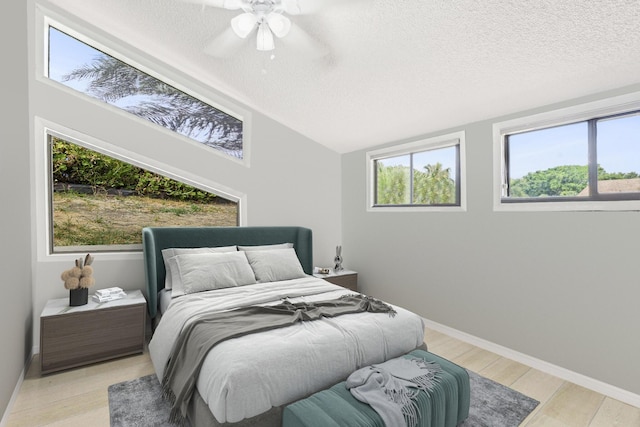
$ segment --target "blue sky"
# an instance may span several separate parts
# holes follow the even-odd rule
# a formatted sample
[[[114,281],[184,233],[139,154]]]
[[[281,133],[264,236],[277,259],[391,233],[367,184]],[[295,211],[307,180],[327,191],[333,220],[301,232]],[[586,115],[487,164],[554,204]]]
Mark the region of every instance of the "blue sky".
[[[96,58],[102,56],[109,56],[102,52],[50,26],[49,41],[49,77],[65,85],[87,94],[88,87],[90,82],[87,79],[62,81],[63,76],[82,65],[89,64]],[[129,106],[137,105],[141,102],[148,101],[152,97],[145,95],[135,95],[108,102],[123,109]]]
[[[534,131],[513,135],[509,137],[510,160],[509,161],[511,178],[520,178],[528,173],[563,165],[588,165],[587,139],[588,131],[586,122],[553,128]]]
[[[63,76],[79,66],[89,63],[97,56],[103,54],[99,51],[59,31],[50,26],[49,39],[49,78],[61,83]],[[85,92],[89,82],[85,80],[72,80],[63,83],[79,91]]]
[[[455,177],[456,153],[456,147],[446,147],[448,148],[438,149],[421,152],[414,154],[414,169],[424,171],[424,166],[428,164],[442,163],[443,169],[450,168],[451,172],[451,178]],[[395,157],[380,159],[379,161],[385,166],[404,166],[409,167],[409,155],[404,155]]]
[[[509,140],[511,178],[520,178],[528,173],[543,170],[562,165],[588,165],[588,131],[586,121],[552,128],[523,133],[511,136]],[[635,172],[640,173],[640,115],[635,115],[612,119],[599,121],[597,128],[598,163],[608,172]]]
[[[49,35],[48,76],[52,79],[88,95],[93,96],[88,90],[90,81],[87,79],[63,81],[63,77],[79,67],[92,63],[96,58],[110,56],[50,26]],[[145,102],[150,102],[161,106],[166,101],[154,95],[140,94],[142,95],[130,95],[107,103],[126,110],[127,107],[138,106]],[[214,148],[218,148],[215,143],[219,135],[213,135],[214,140],[210,142],[208,129],[192,129],[188,131],[179,128],[173,130],[199,142],[204,143]],[[212,110],[217,109],[201,101],[197,100]],[[229,116],[231,120],[239,120]]]

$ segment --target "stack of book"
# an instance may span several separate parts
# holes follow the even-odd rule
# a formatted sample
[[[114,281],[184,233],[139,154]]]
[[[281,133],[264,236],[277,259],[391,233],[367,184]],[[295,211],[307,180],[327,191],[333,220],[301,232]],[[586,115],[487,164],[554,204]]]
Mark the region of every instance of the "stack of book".
[[[101,303],[115,300],[123,298],[127,295],[121,288],[117,287],[112,287],[110,288],[96,290],[95,294],[92,297],[95,301]]]

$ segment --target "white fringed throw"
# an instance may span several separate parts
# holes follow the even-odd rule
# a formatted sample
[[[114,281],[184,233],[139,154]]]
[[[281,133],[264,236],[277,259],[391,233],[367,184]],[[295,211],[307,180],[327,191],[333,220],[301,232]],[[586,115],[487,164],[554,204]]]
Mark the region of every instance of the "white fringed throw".
[[[357,370],[349,376],[346,382],[346,386],[355,398],[370,405],[380,416],[387,426],[399,426],[416,427],[419,417],[419,410],[414,398],[420,390],[431,391],[441,377],[442,369],[436,362],[427,362],[422,359],[413,357],[408,358],[399,357],[380,364],[376,364]]]

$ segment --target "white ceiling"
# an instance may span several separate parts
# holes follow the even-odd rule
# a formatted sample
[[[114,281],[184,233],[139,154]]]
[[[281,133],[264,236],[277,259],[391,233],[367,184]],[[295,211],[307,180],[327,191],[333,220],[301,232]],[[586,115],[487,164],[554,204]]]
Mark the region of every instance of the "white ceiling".
[[[388,142],[397,141],[456,126],[624,86],[640,83],[640,0],[355,0],[327,1],[317,14],[292,16],[293,24],[317,39],[330,53],[322,58],[306,56],[290,38],[276,39],[275,60],[255,49],[255,39],[245,39],[231,55],[218,59],[202,52],[214,39],[229,27],[229,20],[240,13],[173,0],[50,0],[55,5],[161,60],[335,151],[343,153]]]

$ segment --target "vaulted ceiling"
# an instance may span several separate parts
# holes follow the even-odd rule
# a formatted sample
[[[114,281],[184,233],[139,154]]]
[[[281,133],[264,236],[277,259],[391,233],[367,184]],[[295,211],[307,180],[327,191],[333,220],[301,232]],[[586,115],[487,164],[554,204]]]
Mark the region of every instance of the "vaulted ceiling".
[[[268,53],[256,51],[254,37],[234,42],[234,50],[223,49],[221,34],[228,30],[230,19],[241,13],[177,0],[49,0],[53,4],[84,21],[145,52],[327,147],[341,153],[418,136],[426,133],[633,84],[640,83],[640,8],[638,0],[298,0],[323,4],[315,14],[291,16],[293,26],[305,31],[323,49],[311,49],[293,36],[275,40],[275,50]],[[216,57],[206,53],[207,48],[225,52]]]

